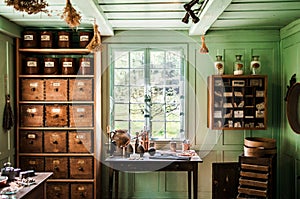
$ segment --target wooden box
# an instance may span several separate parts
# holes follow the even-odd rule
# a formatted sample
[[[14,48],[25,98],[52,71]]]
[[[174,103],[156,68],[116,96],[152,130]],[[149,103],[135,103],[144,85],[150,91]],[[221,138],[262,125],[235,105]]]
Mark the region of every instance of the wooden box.
[[[21,126],[26,127],[43,127],[44,108],[44,106],[42,105],[21,105],[20,108],[20,113],[21,123],[20,121]]]
[[[92,135],[91,131],[70,131],[68,134],[68,144],[69,148],[68,149],[70,153],[88,153],[88,152],[92,153]]]
[[[70,127],[92,127],[93,125],[93,106],[91,105],[71,105],[69,111]]]
[[[24,100],[28,100],[32,101],[37,100],[44,100],[44,80],[38,79],[22,79],[21,82],[21,99]]]
[[[68,92],[67,94],[68,80],[66,79],[48,79],[46,80],[45,81],[45,99],[51,101],[49,100],[60,101],[65,101],[69,100],[67,98]]]
[[[46,191],[47,199],[65,199],[69,198],[69,184],[67,183],[49,183],[48,181]]]
[[[77,101],[75,100],[82,101],[92,101],[93,99],[93,84],[92,79],[83,79],[77,78],[79,79],[70,79],[69,82],[69,100],[72,101]]]
[[[29,170],[33,170],[37,172],[43,172],[44,170],[44,158],[40,157],[21,157],[20,160],[20,167],[22,170],[23,171]]]
[[[61,127],[68,126],[68,120],[67,116],[68,110],[68,106],[66,105],[45,105],[45,126],[48,127]]]
[[[70,157],[70,178],[77,179],[83,178],[84,179],[89,179],[93,178],[93,158],[91,157]]]
[[[67,152],[67,146],[66,148],[67,142],[67,132],[65,131],[45,131],[44,134],[44,152],[49,152],[62,153]]]
[[[45,171],[49,172],[53,172],[52,178],[57,179],[64,179],[68,178],[68,158],[66,157],[46,157],[45,160]]]
[[[21,153],[39,153],[43,152],[43,133],[40,131],[20,131],[19,138],[20,145],[19,143]]]
[[[93,199],[93,184],[87,183],[72,183],[71,186],[71,198],[74,199]]]

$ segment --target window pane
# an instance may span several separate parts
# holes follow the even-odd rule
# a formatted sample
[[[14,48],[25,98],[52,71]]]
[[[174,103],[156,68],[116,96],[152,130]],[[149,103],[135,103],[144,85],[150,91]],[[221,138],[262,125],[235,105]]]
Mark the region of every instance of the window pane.
[[[139,120],[143,121],[144,119],[144,114],[145,108],[144,104],[131,104],[130,107],[130,120]]]
[[[144,87],[131,87],[130,90],[130,99],[132,103],[143,103],[144,101]]]
[[[164,139],[165,137],[165,125],[164,127],[165,123],[163,122],[152,122],[152,138],[159,138]]]
[[[145,79],[144,76],[145,76],[144,73],[144,69],[131,69],[130,72],[130,84],[132,85],[136,85],[143,86],[144,84]]]
[[[128,68],[129,66],[129,56],[127,51],[114,51],[114,55],[113,59],[115,67],[114,65],[114,67],[117,68]]]
[[[152,104],[151,109],[151,116],[152,116],[151,120],[162,121],[164,121],[165,117],[165,112],[164,108],[165,110],[164,104]]]
[[[164,68],[165,60],[165,52],[163,51],[151,51],[150,54],[150,67],[153,68]]]
[[[132,137],[136,136],[136,132],[139,132],[144,129],[145,123],[143,122],[131,122],[131,131],[130,133]]]
[[[167,139],[178,138],[180,137],[180,122],[166,122],[166,137]]]
[[[129,120],[129,105],[127,104],[115,104],[114,111],[115,112],[114,117],[115,120]]]
[[[172,70],[166,70],[165,75],[165,81],[166,83],[164,84],[169,85],[179,85],[180,79],[180,70],[170,69]]]
[[[181,51],[168,51],[166,54],[166,68],[176,68],[180,69],[181,63]]]
[[[129,100],[129,88],[127,87],[115,86],[114,89],[114,98],[115,102],[127,102],[128,104]]]
[[[151,99],[152,103],[163,103],[164,101],[164,88],[154,87],[152,87],[151,90]]]
[[[130,64],[131,68],[143,68],[144,66],[144,51],[131,51],[130,56]]]
[[[164,76],[165,71],[162,69],[157,69],[153,70],[150,70],[150,84],[153,85],[164,85],[164,80],[165,74]]]
[[[129,83],[129,71],[126,69],[115,69],[114,73],[114,77],[115,85],[128,85]]]
[[[128,130],[129,128],[129,122],[125,121],[127,122],[121,121],[115,121],[115,129],[121,129]]]

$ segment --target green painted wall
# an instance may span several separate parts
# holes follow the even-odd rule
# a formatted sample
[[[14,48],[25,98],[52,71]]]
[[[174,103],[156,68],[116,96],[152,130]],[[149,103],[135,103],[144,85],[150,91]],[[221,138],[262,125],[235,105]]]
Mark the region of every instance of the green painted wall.
[[[280,43],[279,31],[260,31],[256,30],[248,31],[241,31],[216,31],[208,32],[206,36],[206,43],[209,49],[209,54],[200,54],[199,51],[201,44],[200,37],[190,37],[187,32],[181,31],[124,31],[116,32],[115,37],[103,38],[104,48],[105,50],[102,55],[103,83],[102,85],[107,85],[109,61],[109,52],[107,52],[110,44],[127,44],[129,45],[137,43],[141,44],[156,43],[181,43],[188,46],[188,54],[186,60],[188,64],[187,76],[188,86],[188,90],[187,97],[189,105],[187,111],[187,129],[188,135],[193,144],[192,148],[198,151],[204,163],[200,165],[199,172],[199,198],[207,199],[212,197],[212,162],[238,162],[238,157],[243,151],[243,146],[244,138],[250,136],[268,137],[278,139],[280,134],[280,103],[282,99],[279,92],[282,87],[280,83],[281,78],[279,45]],[[252,55],[259,55],[262,63],[262,74],[268,74],[268,129],[256,131],[215,131],[208,129],[206,125],[207,119],[207,76],[214,74],[213,63],[218,52],[223,56],[225,63],[225,74],[233,74],[232,66],[235,59],[235,55],[239,54],[243,55],[243,59],[246,67],[249,68]],[[152,174],[123,174],[120,180],[119,190],[121,198],[140,198],[149,199],[149,194],[154,195],[154,198],[175,198],[182,199],[187,198],[187,186],[186,181],[181,179],[187,179],[187,175],[184,173],[161,172]],[[109,107],[107,104],[107,88],[103,86],[103,114],[108,113],[105,107]],[[106,171],[104,168],[103,183],[102,185],[105,196],[107,193],[107,180]],[[107,126],[107,114],[103,118],[103,126]],[[246,74],[251,73],[247,69]]]
[[[284,199],[295,198],[300,198],[300,152],[299,154],[300,135],[293,132],[287,120],[286,113],[286,102],[282,100],[281,103],[281,129],[279,129],[280,133],[280,160],[278,166],[280,170],[279,175],[280,182],[279,183],[280,194],[280,198]],[[287,90],[287,86],[292,75],[296,73],[297,82],[299,82],[300,70],[300,20],[297,20],[282,29],[280,33],[281,41],[281,67],[282,71],[281,88],[281,96],[285,96]]]

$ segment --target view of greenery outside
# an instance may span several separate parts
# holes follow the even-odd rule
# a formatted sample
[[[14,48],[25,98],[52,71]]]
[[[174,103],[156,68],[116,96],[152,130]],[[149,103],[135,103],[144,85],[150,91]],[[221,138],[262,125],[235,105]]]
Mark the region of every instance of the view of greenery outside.
[[[135,136],[136,132],[140,132],[146,129],[151,133],[151,138],[160,139],[168,139],[179,138],[184,132],[184,72],[183,49],[158,49],[146,48],[135,50],[115,49],[112,51],[111,82],[111,125],[113,129],[127,129],[131,135]]]

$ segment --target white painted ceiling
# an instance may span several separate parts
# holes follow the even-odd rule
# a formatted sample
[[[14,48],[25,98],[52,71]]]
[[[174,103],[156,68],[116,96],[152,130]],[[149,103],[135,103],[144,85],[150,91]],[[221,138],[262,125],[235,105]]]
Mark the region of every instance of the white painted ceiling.
[[[206,6],[201,8],[201,12],[197,15],[200,19],[199,23],[193,24],[191,17],[187,25],[181,21],[186,12],[183,5],[191,1],[185,0],[70,0],[76,10],[79,11],[82,17],[80,28],[91,28],[95,20],[98,25],[101,35],[105,36],[114,35],[114,30],[188,30],[191,35],[202,35],[211,30],[253,29],[279,29],[293,21],[300,18],[300,0],[204,0]],[[60,17],[66,4],[66,0],[46,0],[49,5],[47,8],[50,12],[50,15],[42,12],[30,15],[26,13],[17,11],[12,7],[6,5],[4,0],[0,4],[0,16],[1,16],[23,27],[52,28],[68,28],[67,24]],[[201,4],[195,4],[191,9],[198,9]]]

